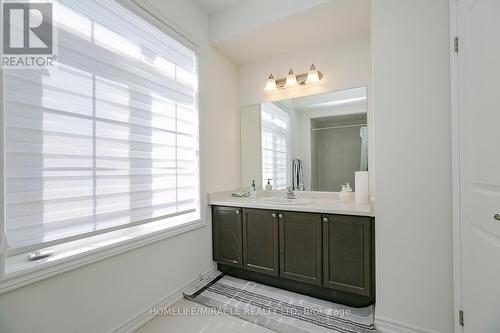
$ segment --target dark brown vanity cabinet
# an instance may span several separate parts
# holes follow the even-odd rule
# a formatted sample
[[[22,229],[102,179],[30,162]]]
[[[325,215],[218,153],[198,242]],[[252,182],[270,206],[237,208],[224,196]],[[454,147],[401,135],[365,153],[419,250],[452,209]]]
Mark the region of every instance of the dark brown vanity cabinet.
[[[322,235],[321,214],[306,213],[298,212],[279,212],[279,219],[280,249],[280,276],[299,281],[318,285],[322,285]]]
[[[213,235],[213,255],[218,264],[219,270],[226,274],[288,290],[357,307],[366,306],[375,302],[374,261],[374,218],[371,217],[257,209],[213,206],[212,211]]]
[[[374,287],[374,229],[371,217],[350,216],[342,215],[323,215],[323,284],[325,287],[365,296],[372,296]]]
[[[233,207],[212,206],[212,222],[213,226],[212,230],[213,238],[213,256],[214,260],[222,264],[238,267],[242,267],[242,209]]]
[[[279,275],[279,257],[278,234],[278,213],[270,210],[254,209],[243,208],[243,268],[253,271],[274,275]]]

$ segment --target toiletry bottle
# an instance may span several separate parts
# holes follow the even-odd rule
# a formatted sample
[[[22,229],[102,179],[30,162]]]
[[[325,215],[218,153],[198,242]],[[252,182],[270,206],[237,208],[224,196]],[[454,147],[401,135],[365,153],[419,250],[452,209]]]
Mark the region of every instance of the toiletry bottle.
[[[251,199],[255,199],[257,195],[256,190],[255,180],[252,180],[252,184],[250,190],[250,197]]]
[[[341,186],[341,190],[339,193],[339,195],[340,201],[346,203],[350,201],[350,200],[352,189],[349,183],[347,182],[346,184]]]
[[[270,182],[271,179],[267,179],[267,183],[265,187],[265,190],[272,190],[272,186]]]

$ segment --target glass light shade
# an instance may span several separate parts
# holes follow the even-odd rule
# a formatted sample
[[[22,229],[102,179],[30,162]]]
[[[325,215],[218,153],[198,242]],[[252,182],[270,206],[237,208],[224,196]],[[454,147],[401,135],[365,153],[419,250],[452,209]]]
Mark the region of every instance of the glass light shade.
[[[320,80],[319,77],[318,71],[315,68],[314,64],[312,64],[309,71],[308,72],[307,76],[306,83],[312,83],[316,82]]]
[[[272,74],[270,74],[268,79],[266,83],[265,90],[268,91],[276,90],[277,86],[276,87],[276,82]]]
[[[297,85],[297,80],[295,75],[294,74],[292,69],[291,68],[286,78],[285,86],[288,87],[292,87]]]

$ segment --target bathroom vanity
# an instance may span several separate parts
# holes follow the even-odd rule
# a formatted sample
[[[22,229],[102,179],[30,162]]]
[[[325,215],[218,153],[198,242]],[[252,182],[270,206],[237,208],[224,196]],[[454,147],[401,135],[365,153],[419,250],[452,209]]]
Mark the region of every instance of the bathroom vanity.
[[[369,149],[369,128],[366,86],[243,106],[240,110],[241,176],[241,188],[267,189],[257,193],[257,199],[233,197],[231,192],[208,195],[212,215],[213,237],[213,258],[218,264],[219,270],[229,275],[356,307],[366,306],[375,303],[375,275],[374,242],[375,220],[373,204],[368,201]],[[347,202],[342,202],[338,191],[341,187],[358,191],[358,205],[354,204],[354,194],[348,190],[341,193]],[[362,179],[354,176],[360,170],[366,177]],[[234,195],[242,195],[243,189]]]
[[[372,205],[357,207],[352,203],[341,203],[337,193],[300,192],[301,204],[296,204],[280,200],[282,196],[278,191],[259,191],[258,199],[232,198],[229,193],[212,195],[209,199],[212,215],[213,239],[213,258],[218,264],[219,270],[229,275],[356,307],[366,306],[375,303],[375,288],[374,235],[375,221]]]

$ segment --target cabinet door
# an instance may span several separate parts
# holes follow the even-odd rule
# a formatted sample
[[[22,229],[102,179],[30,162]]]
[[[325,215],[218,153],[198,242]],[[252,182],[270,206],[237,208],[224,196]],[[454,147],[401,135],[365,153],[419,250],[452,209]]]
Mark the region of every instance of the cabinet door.
[[[280,276],[299,281],[319,285],[322,283],[322,241],[321,218],[321,214],[294,212],[281,212],[279,216],[280,244]]]
[[[278,220],[277,213],[271,210],[251,209],[243,209],[243,268],[254,271],[274,275],[278,275],[279,268],[278,263],[279,258],[278,253]]]
[[[366,296],[373,296],[374,286],[374,232],[372,219],[368,217],[337,215],[323,215],[323,285],[327,287]]]
[[[238,267],[242,267],[242,216],[240,208],[231,207],[213,206],[212,210],[213,242],[213,254],[214,260],[220,263]]]

